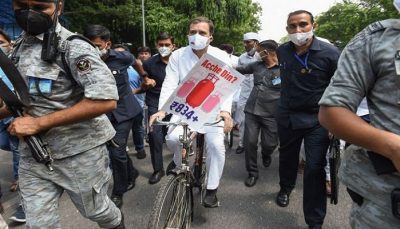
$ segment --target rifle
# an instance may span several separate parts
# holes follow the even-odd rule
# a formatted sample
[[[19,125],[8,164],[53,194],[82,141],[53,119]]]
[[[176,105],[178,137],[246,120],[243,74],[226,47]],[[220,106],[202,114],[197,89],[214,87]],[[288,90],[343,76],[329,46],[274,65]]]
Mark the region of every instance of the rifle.
[[[340,149],[340,140],[336,138],[333,136],[330,141],[329,148],[329,153],[328,151],[330,169],[331,187],[331,197],[330,195],[331,200],[331,204],[335,204],[335,206],[338,202],[339,186],[338,172],[340,165],[341,160],[340,155],[341,150]]]
[[[0,67],[9,79],[15,88],[16,94],[11,91],[1,79],[0,82],[0,96],[4,102],[7,106],[13,117],[23,117],[23,109],[29,106],[29,95],[28,88],[20,73],[11,60],[0,50]],[[53,171],[52,164],[53,160],[51,156],[51,152],[47,144],[43,142],[39,135],[32,135],[23,137],[29,148],[34,159],[39,163],[45,164],[47,168],[51,171]]]

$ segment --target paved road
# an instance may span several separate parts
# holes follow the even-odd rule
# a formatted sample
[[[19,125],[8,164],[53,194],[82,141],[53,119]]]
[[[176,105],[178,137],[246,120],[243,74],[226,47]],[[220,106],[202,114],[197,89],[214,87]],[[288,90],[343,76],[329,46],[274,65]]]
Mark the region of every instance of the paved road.
[[[236,155],[233,149],[227,151],[225,168],[218,194],[221,203],[221,207],[214,209],[206,209],[199,205],[199,194],[195,198],[195,208],[193,228],[203,228],[207,229],[224,228],[234,229],[283,228],[287,229],[294,228],[307,228],[302,209],[302,175],[298,174],[298,183],[291,196],[290,205],[286,208],[278,207],[274,201],[276,194],[279,190],[278,165],[278,152],[273,153],[273,161],[270,168],[264,168],[259,160],[260,177],[255,187],[250,188],[246,187],[243,182],[247,175],[245,171],[244,160],[244,154]],[[132,145],[130,153],[135,165],[140,172],[136,187],[124,196],[124,202],[123,211],[126,217],[126,227],[142,229],[147,228],[148,221],[155,197],[161,184],[148,185],[148,179],[152,172],[148,146],[147,149],[147,157],[142,160],[137,160]],[[5,191],[3,199],[6,210],[4,216],[7,220],[11,216],[18,202],[17,195],[7,190],[12,178],[11,165],[11,154],[0,150],[0,181]],[[328,204],[328,210],[324,228],[349,228],[348,217],[351,202],[342,185],[340,195],[339,205]],[[85,229],[98,228],[96,224],[82,217],[76,210],[66,194],[61,197],[60,206],[61,222],[62,228],[73,229]],[[166,150],[164,165],[166,166],[172,158],[172,154]],[[11,224],[10,228],[25,228],[24,225]]]

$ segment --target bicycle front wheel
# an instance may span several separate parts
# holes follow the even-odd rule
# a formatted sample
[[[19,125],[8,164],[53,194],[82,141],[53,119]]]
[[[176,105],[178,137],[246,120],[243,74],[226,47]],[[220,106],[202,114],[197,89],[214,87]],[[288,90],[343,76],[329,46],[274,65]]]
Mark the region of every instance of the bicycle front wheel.
[[[192,217],[193,199],[192,192],[192,188],[185,174],[180,174],[176,175],[169,175],[165,180],[162,186],[157,195],[154,205],[153,209],[150,216],[149,229],[189,229],[191,225]]]

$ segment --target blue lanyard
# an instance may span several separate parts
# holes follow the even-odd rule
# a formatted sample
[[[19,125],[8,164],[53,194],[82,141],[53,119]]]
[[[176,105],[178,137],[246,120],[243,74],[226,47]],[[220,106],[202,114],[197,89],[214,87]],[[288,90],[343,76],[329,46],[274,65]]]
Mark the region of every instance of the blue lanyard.
[[[307,70],[309,69],[308,66],[308,62],[309,52],[307,52],[305,57],[304,61],[295,53],[294,55],[296,59],[300,62],[302,66],[306,68]]]

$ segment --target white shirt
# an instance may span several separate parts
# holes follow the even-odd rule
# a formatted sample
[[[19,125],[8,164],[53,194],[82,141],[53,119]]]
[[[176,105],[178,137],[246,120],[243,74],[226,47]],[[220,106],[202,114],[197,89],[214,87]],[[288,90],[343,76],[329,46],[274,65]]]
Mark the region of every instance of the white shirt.
[[[246,76],[241,85],[240,97],[239,98],[239,106],[243,106],[245,105],[250,94],[254,85],[254,81],[253,74],[245,74],[245,76]],[[246,65],[255,61],[256,61],[254,57],[255,56],[249,56],[245,51],[239,58],[238,66],[239,65]]]
[[[198,56],[193,52],[190,46],[186,46],[175,51],[170,56],[168,64],[166,68],[166,74],[161,90],[159,102],[159,109],[167,102],[168,98],[172,95],[174,91],[187,75],[193,67],[199,60]],[[226,52],[219,49],[210,45],[208,45],[207,53],[224,62],[231,66],[231,62],[229,56]],[[232,104],[232,96],[229,96],[223,103],[221,107],[221,111],[226,111],[230,113]]]
[[[235,68],[236,68],[236,67],[239,63],[239,57],[232,54],[230,55],[229,55],[232,67]]]

